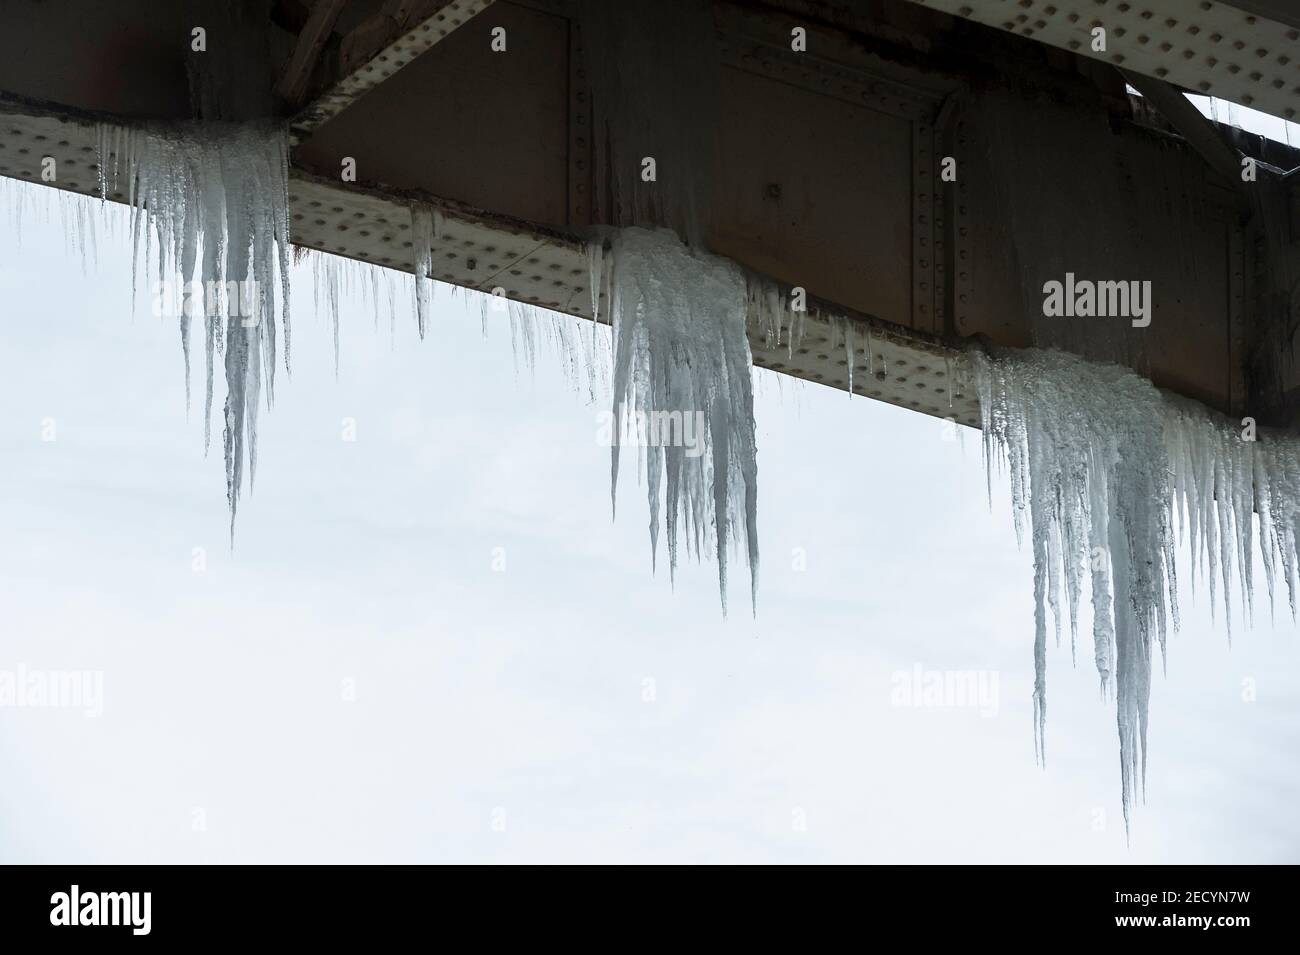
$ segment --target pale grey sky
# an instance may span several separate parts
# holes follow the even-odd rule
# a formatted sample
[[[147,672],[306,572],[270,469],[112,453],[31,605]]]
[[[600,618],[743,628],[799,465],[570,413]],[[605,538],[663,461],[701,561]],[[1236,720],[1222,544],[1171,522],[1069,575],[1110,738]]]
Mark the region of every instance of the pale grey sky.
[[[0,862],[516,861],[1300,862],[1300,641],[1288,615],[1237,630],[1232,648],[1203,601],[1184,603],[1184,632],[1171,640],[1167,675],[1153,678],[1148,798],[1124,844],[1114,706],[1099,700],[1087,636],[1072,670],[1068,643],[1049,652],[1047,769],[1034,766],[1032,736],[1032,583],[1029,553],[1016,549],[1004,484],[989,511],[977,432],[946,442],[941,422],[864,399],[759,373],[759,520],[762,567],[757,620],[750,619],[738,561],[729,620],[720,617],[713,565],[683,565],[675,590],[651,572],[644,492],[625,468],[617,522],[608,513],[608,450],[596,441],[598,411],[543,355],[534,373],[516,370],[503,317],[483,337],[477,308],[439,288],[432,333],[422,344],[404,307],[395,345],[356,299],[344,305],[341,373],[335,382],[329,329],[313,309],[309,272],[296,280],[294,376],[279,375],[276,407],[262,416],[258,485],[242,502],[235,549],[229,550],[221,452],[203,458],[201,415],[186,420],[177,329],[148,314],[146,294],[132,319],[129,248],[100,234],[98,265],[85,276],[58,220],[26,215],[20,247],[7,215],[0,239],[0,670],[102,670],[104,713],[0,706]],[[997,710],[891,706],[892,675],[926,668],[996,673]],[[356,443],[340,440],[342,418],[357,419]],[[206,548],[207,572],[192,571],[193,548]],[[505,548],[505,572],[493,571],[493,548]]]

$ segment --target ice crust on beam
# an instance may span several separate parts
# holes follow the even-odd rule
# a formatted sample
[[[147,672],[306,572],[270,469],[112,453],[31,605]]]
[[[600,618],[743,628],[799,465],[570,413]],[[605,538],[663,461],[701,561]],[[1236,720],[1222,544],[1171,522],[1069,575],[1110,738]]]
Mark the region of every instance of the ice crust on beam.
[[[746,276],[733,262],[690,250],[669,230],[624,229],[613,234],[607,254],[591,258],[596,288],[607,282],[614,335],[613,414],[620,435],[650,423],[641,445],[649,498],[652,556],[657,558],[662,492],[670,575],[674,575],[683,538],[688,556],[712,549],[716,555],[723,612],[727,605],[728,550],[733,543],[743,547],[750,569],[751,602],[756,605],[758,558],[756,515],[756,458],[751,355],[746,334],[749,293]],[[616,503],[620,448],[617,440],[612,443],[611,500]],[[682,438],[698,421],[699,442],[690,448]]]
[[[98,132],[99,187],[102,197],[121,190],[132,208],[132,235],[137,277],[142,235],[147,274],[152,244],[157,243],[156,273],[160,282],[199,283],[206,294],[199,314],[204,325],[206,365],[205,445],[209,443],[215,356],[224,358],[227,393],[224,411],[224,450],[228,499],[233,527],[247,461],[250,487],[256,472],[257,416],[264,383],[268,406],[272,402],[277,348],[275,321],[276,290],[279,286],[285,368],[289,369],[289,287],[288,136],[282,127],[265,124],[199,123],[163,127],[127,128],[101,123]],[[190,310],[182,308],[179,320],[189,396]]]
[[[1093,655],[1104,693],[1114,688],[1120,745],[1122,798],[1127,829],[1133,799],[1144,788],[1153,644],[1164,654],[1168,625],[1178,628],[1176,535],[1190,550],[1192,578],[1205,574],[1214,611],[1216,590],[1221,589],[1226,619],[1234,592],[1248,614],[1253,613],[1252,558],[1259,547],[1272,606],[1278,575],[1284,579],[1293,618],[1296,614],[1297,534],[1300,529],[1300,439],[1260,430],[1256,440],[1247,440],[1243,427],[1185,399],[1165,394],[1125,367],[1097,364],[1055,350],[972,356],[981,409],[986,467],[1008,466],[1018,539],[1029,524],[1034,562],[1035,628],[1035,740],[1038,757],[1045,757],[1047,615],[1059,642],[1062,617],[1068,615],[1073,642],[1081,595],[1089,592],[1093,610]],[[1257,541],[1253,530],[1256,510],[1261,532]]]

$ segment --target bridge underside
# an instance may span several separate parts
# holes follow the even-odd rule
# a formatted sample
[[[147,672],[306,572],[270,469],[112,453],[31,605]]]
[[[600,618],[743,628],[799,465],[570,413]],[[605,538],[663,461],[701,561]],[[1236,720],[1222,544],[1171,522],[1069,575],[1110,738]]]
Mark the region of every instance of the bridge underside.
[[[975,400],[950,381],[947,359],[976,340],[990,346],[1049,345],[1133,366],[1160,385],[1230,414],[1284,426],[1300,425],[1295,329],[1300,322],[1300,212],[1300,151],[1216,126],[1189,107],[1181,89],[1217,95],[1286,117],[1300,105],[1300,18],[1279,0],[1225,3],[966,0],[719,0],[711,4],[715,117],[707,129],[709,168],[674,169],[669,145],[659,157],[661,182],[683,174],[711,183],[701,222],[706,247],[784,285],[802,287],[827,311],[870,326],[879,364],[855,368],[853,391],[933,415],[978,424]],[[600,119],[610,84],[580,0],[254,0],[243,3],[57,0],[0,0],[0,174],[39,183],[42,157],[58,160],[60,188],[96,194],[96,124],[281,116],[295,136],[290,192],[294,242],[410,272],[410,203],[429,202],[444,212],[431,275],[436,279],[591,318],[585,242],[600,225],[651,224],[614,198],[627,152]],[[1088,280],[1150,281],[1153,309],[1146,328],[1121,319],[1045,317],[1042,286],[1069,274]],[[814,320],[794,352],[753,341],[758,365],[846,389],[850,369],[827,324]],[[643,95],[648,131],[672,127],[674,98]],[[1255,182],[1242,181],[1242,157],[1258,160]],[[1106,29],[1106,50],[1091,48],[1097,24]],[[192,50],[193,28],[205,29],[206,50]],[[345,159],[355,163],[356,181],[344,181]]]

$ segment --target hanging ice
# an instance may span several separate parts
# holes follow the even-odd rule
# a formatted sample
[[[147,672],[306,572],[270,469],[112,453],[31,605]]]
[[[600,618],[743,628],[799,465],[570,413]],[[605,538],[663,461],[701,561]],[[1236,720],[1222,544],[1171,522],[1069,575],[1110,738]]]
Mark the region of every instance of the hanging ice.
[[[374,327],[378,332],[381,309],[381,291],[387,300],[389,319],[390,338],[396,334],[397,293],[395,275],[392,270],[364,261],[295,246],[293,250],[293,264],[310,263],[313,275],[315,310],[328,319],[333,338],[335,376],[338,377],[340,366],[340,305],[345,295],[358,295],[365,307],[373,315]]]
[[[411,206],[412,267],[415,278],[415,301],[419,335],[423,339],[426,334],[432,299],[431,271],[432,267],[432,245],[441,230],[441,216],[434,208],[420,204],[415,204]]]
[[[1271,598],[1279,562],[1296,615],[1297,529],[1300,525],[1300,440],[1286,435],[1246,431],[1195,403],[1159,392],[1150,382],[1119,366],[1095,364],[1065,353],[1032,351],[990,357],[977,353],[972,357],[980,401],[987,467],[1009,464],[1018,537],[1028,513],[1034,561],[1035,627],[1035,740],[1040,759],[1045,751],[1047,611],[1050,607],[1058,640],[1062,613],[1068,612],[1073,641],[1079,600],[1086,581],[1092,599],[1094,656],[1104,692],[1114,685],[1120,743],[1123,810],[1127,827],[1133,798],[1144,787],[1153,642],[1164,652],[1167,620],[1177,627],[1174,525],[1189,539],[1193,578],[1204,563],[1213,596],[1216,576],[1221,578],[1226,616],[1234,582],[1248,612],[1251,606],[1254,510],[1258,510],[1261,552]],[[1068,611],[1059,603],[1062,586]]]
[[[162,289],[169,283],[194,289],[179,312],[189,402],[189,322],[196,313],[204,319],[206,352],[205,444],[209,442],[214,358],[223,351],[227,386],[224,437],[227,495],[233,525],[243,480],[244,462],[248,461],[250,486],[256,471],[257,412],[264,381],[268,404],[272,400],[276,359],[275,286],[279,284],[286,371],[289,365],[289,289],[288,138],[279,126],[206,123],[153,128],[125,128],[102,124],[99,129],[99,183],[102,196],[122,191],[134,210],[132,228],[137,270],[141,233],[145,235],[146,261],[154,238],[158,245],[157,274]]]
[[[659,499],[663,487],[670,573],[674,574],[679,554],[679,533],[684,535],[688,555],[712,547],[716,552],[723,609],[725,614],[729,544],[743,543],[750,568],[751,601],[756,601],[758,558],[756,519],[756,460],[750,351],[746,334],[748,293],[745,275],[731,262],[687,249],[669,230],[624,229],[614,234],[610,252],[603,262],[603,279],[607,281],[614,334],[613,412],[621,434],[632,429],[643,435],[652,553],[657,553],[660,520]],[[611,499],[616,499],[620,447],[613,441]],[[687,446],[688,430],[698,422],[699,445]]]
[[[484,337],[495,320],[508,318],[511,345],[516,370],[535,371],[537,355],[543,350],[558,364],[565,379],[576,393],[585,393],[592,403],[610,391],[610,358],[609,329],[592,324],[586,335],[580,330],[581,320],[569,315],[506,298],[503,294],[471,293],[478,294]]]

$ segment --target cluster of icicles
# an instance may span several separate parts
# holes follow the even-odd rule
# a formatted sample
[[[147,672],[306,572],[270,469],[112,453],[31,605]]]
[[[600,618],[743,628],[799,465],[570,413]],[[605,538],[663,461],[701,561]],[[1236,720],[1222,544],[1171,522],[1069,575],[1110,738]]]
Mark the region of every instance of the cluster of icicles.
[[[215,290],[220,300],[201,309],[206,344],[205,443],[209,441],[215,362],[221,356],[225,365],[224,452],[232,533],[246,466],[251,484],[256,472],[258,402],[272,400],[277,351],[275,308],[278,293],[286,372],[289,367],[289,285],[288,138],[283,128],[266,125],[197,124],[183,127],[135,128],[101,125],[99,132],[100,194],[120,196],[132,207],[132,237],[138,275],[142,238],[145,263],[156,261],[158,279]],[[735,264],[689,250],[671,232],[628,229],[590,247],[593,311],[598,311],[602,293],[612,305],[614,414],[649,417],[661,412],[703,416],[703,454],[686,454],[682,446],[646,444],[643,461],[650,499],[652,555],[657,550],[660,492],[663,487],[670,568],[675,572],[680,538],[689,554],[716,553],[724,612],[726,604],[728,544],[742,544],[751,570],[751,596],[757,581],[756,477],[751,358],[745,329],[750,286]],[[483,301],[484,322],[497,308],[509,313],[515,347],[531,365],[537,346],[535,328],[549,328],[572,373],[584,367],[591,387],[605,379],[595,334],[578,346],[561,317],[489,295]],[[416,203],[411,208],[413,299],[419,334],[423,339],[430,323],[432,248],[443,227],[438,210]],[[337,360],[339,291],[354,276],[317,258],[316,301],[330,313]],[[181,311],[180,326],[189,402],[191,312]],[[616,487],[620,447],[612,444],[613,492]]]
[[[1027,351],[994,358],[975,353],[972,367],[980,400],[986,463],[990,473],[1000,464],[1009,465],[1017,535],[1022,537],[1027,513],[1033,549],[1035,608],[1035,741],[1042,760],[1046,706],[1045,659],[1049,608],[1058,641],[1063,616],[1068,616],[1073,642],[1082,592],[1091,592],[1094,658],[1104,693],[1113,687],[1117,703],[1124,816],[1128,825],[1132,801],[1144,784],[1153,643],[1164,655],[1168,628],[1178,628],[1175,546],[1190,548],[1192,579],[1204,566],[1213,615],[1219,581],[1230,634],[1233,592],[1240,594],[1249,619],[1253,619],[1254,522],[1258,516],[1260,552],[1271,606],[1280,577],[1286,589],[1293,618],[1297,608],[1298,534],[1300,530],[1300,439],[1225,420],[1199,405],[1162,392],[1126,368],[1091,363],[1057,351]]]
[[[1300,524],[1300,440],[1261,432],[1257,441],[1199,406],[1164,394],[1133,372],[1055,352],[1021,352],[993,358],[974,352],[970,360],[980,400],[987,467],[1010,466],[1018,535],[1029,515],[1035,570],[1035,742],[1042,760],[1046,711],[1045,660],[1049,609],[1057,638],[1068,615],[1073,640],[1082,593],[1091,592],[1095,660],[1103,688],[1117,695],[1125,822],[1145,774],[1147,718],[1153,643],[1163,650],[1170,620],[1176,629],[1175,527],[1190,540],[1194,568],[1207,564],[1212,612],[1220,577],[1226,612],[1236,583],[1252,615],[1253,516],[1257,511],[1270,601],[1280,575],[1295,615]],[[611,386],[614,418],[644,424],[678,413],[700,415],[703,454],[658,441],[638,441],[649,500],[652,560],[664,526],[671,575],[682,545],[690,556],[714,553],[725,613],[729,550],[742,549],[748,563],[752,601],[757,589],[757,474],[750,330],[771,346],[798,344],[806,318],[773,283],[756,279],[728,261],[688,248],[667,230],[615,229],[588,247],[593,314],[613,326],[612,375],[604,373],[595,324],[587,342],[576,342],[569,319],[486,295],[483,311],[508,310],[516,347],[531,364],[536,350],[535,329],[548,329],[566,365]],[[245,462],[255,472],[257,407],[263,391],[271,399],[277,351],[274,311],[278,290],[286,369],[289,357],[287,136],[277,127],[207,125],[160,131],[103,126],[100,133],[100,185],[104,195],[120,193],[131,206],[135,250],[144,234],[146,259],[156,238],[158,273],[231,291],[222,308],[204,316],[206,368],[205,441],[209,432],[215,356],[223,354],[227,386],[224,437],[227,491],[233,526]],[[443,225],[437,210],[416,204],[411,211],[415,313],[422,338],[430,321],[432,248]],[[317,289],[332,317],[337,355],[340,266],[318,263]],[[831,318],[832,337],[844,345],[850,375],[856,363],[852,321]],[[182,315],[180,328],[189,387],[189,318]],[[616,494],[620,446],[612,446],[611,497]],[[252,300],[234,305],[251,278]]]
[[[146,261],[156,239],[158,279],[197,283],[220,300],[199,310],[204,324],[206,365],[205,442],[209,444],[214,362],[219,353],[224,361],[227,390],[224,412],[224,457],[232,530],[247,462],[250,485],[256,473],[257,415],[264,385],[268,403],[272,400],[277,352],[275,306],[278,287],[286,371],[289,364],[289,283],[288,140],[283,128],[269,125],[197,124],[160,130],[100,125],[98,157],[100,195],[120,194],[132,208],[133,254],[138,266],[142,234]],[[180,331],[185,362],[187,406],[189,402],[191,311],[180,310]]]
[[[751,334],[769,349],[784,347],[790,356],[802,340],[810,316],[806,301],[797,306],[777,283],[746,272],[732,262],[683,245],[672,231],[623,228],[588,246],[593,315],[600,321],[602,296],[609,304],[613,330],[613,405],[621,433],[638,433],[639,468],[646,477],[652,557],[657,554],[660,525],[666,529],[670,576],[674,576],[682,544],[691,558],[711,551],[716,559],[723,613],[727,608],[729,553],[733,548],[744,554],[749,568],[751,607],[756,613],[759,558],[757,527],[757,460],[753,404],[753,364],[749,341]],[[818,321],[829,326],[829,344],[844,348],[851,395],[857,358],[852,321],[813,309]],[[677,416],[698,415],[702,453],[696,454],[679,442],[661,440]],[[621,452],[615,442],[611,462],[611,500],[615,501]],[[874,367],[870,334],[863,337],[868,367]]]
[[[732,543],[743,546],[750,567],[751,599],[756,607],[758,560],[757,524],[757,466],[753,404],[752,359],[747,337],[748,285],[743,270],[729,261],[689,250],[670,232],[630,228],[616,232],[611,239],[608,261],[602,245],[589,248],[594,309],[598,312],[601,291],[606,289],[614,330],[614,417],[621,422],[634,421],[639,431],[649,422],[677,420],[680,434],[685,416],[699,416],[703,453],[695,454],[681,441],[663,440],[663,432],[637,444],[643,453],[649,505],[652,556],[657,552],[661,492],[664,500],[670,575],[675,574],[681,540],[691,556],[711,547],[716,556],[722,605],[726,611],[728,551]],[[612,443],[611,504],[615,502],[621,444]]]

